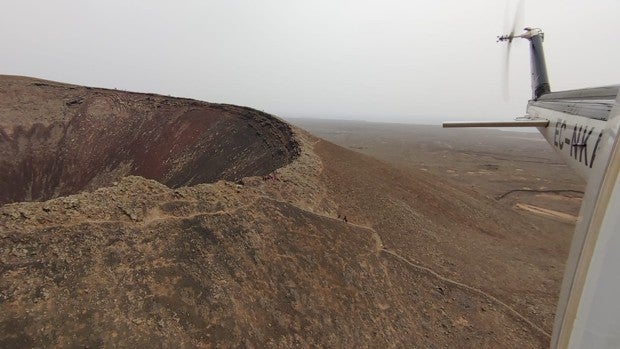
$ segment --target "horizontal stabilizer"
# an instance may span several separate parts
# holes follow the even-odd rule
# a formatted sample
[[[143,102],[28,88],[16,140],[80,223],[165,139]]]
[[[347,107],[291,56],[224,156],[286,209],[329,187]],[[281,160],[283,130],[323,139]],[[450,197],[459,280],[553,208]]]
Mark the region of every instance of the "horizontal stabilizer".
[[[485,121],[463,122],[444,122],[443,125],[444,128],[451,128],[474,127],[547,127],[550,121],[541,119],[539,120],[529,120],[507,121],[491,121],[483,122]]]

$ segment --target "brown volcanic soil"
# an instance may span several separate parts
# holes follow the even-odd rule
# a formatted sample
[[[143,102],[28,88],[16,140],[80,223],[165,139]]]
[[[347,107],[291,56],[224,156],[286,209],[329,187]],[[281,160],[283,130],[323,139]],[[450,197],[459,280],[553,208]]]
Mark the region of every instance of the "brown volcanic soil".
[[[505,210],[495,199],[431,173],[398,168],[293,129],[301,155],[277,171],[276,180],[250,175],[239,184],[226,181],[175,188],[132,175],[111,186],[43,202],[8,204],[0,207],[0,347],[73,347],[82,346],[131,347],[411,347],[534,348],[547,346],[570,236],[566,232],[540,229],[525,211]],[[347,215],[348,224],[337,215]]]
[[[84,87],[22,77],[0,75],[0,203],[45,200],[107,185],[127,175],[139,175],[175,187],[215,181],[219,179],[235,180],[245,176],[267,174],[291,161],[298,153],[290,128],[284,123],[264,113],[248,108],[154,95]]]

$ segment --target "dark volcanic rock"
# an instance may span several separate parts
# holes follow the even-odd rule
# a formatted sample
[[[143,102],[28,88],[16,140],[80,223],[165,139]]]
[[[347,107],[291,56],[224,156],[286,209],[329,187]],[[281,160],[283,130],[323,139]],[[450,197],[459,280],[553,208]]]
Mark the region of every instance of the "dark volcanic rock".
[[[288,125],[272,116],[249,108],[154,95],[76,86],[22,77],[0,76],[0,196],[0,204],[11,202],[44,200],[108,185],[126,175],[139,175],[175,187],[215,181],[219,179],[236,180],[246,176],[267,174],[288,163],[298,155],[298,147]]]

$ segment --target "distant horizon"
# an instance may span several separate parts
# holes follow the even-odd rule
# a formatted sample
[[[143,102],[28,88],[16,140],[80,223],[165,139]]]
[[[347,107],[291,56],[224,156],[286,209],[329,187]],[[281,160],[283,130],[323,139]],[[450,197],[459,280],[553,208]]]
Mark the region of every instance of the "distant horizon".
[[[320,122],[343,122],[352,123],[375,124],[386,124],[390,125],[397,124],[412,126],[435,126],[441,129],[441,122],[431,124],[427,123],[407,122],[394,122],[385,120],[383,121],[370,120],[352,119],[323,118],[319,117],[287,117],[279,115],[275,115],[294,124],[294,120],[304,120]],[[536,128],[532,127],[478,127],[472,129],[486,129],[507,132],[536,133],[537,134],[541,133]],[[466,132],[467,128],[464,128],[462,132]]]

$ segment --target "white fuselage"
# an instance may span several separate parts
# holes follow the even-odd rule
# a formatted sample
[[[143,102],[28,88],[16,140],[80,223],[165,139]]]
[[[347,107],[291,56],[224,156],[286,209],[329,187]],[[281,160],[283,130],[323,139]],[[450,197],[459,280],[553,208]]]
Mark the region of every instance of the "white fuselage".
[[[548,127],[539,127],[538,129],[557,153],[559,153],[569,166],[577,172],[582,177],[586,180],[589,178],[596,162],[601,160],[598,155],[601,149],[601,142],[606,125],[605,121],[578,116],[565,113],[536,106],[528,106],[527,112],[530,116],[547,119],[549,123]]]
[[[620,293],[620,279],[618,272],[620,260],[620,235],[618,231],[620,223],[620,143],[618,136],[620,129],[620,94],[618,94],[605,120],[576,115],[578,110],[569,103],[563,105],[565,112],[546,108],[540,105],[528,105],[527,112],[531,117],[549,120],[548,126],[538,128],[551,146],[558,152],[568,165],[586,180],[587,184],[576,229],[574,233],[559,300],[551,343],[551,348],[620,348],[620,303],[617,298]],[[554,107],[553,101],[546,101],[550,107]]]

